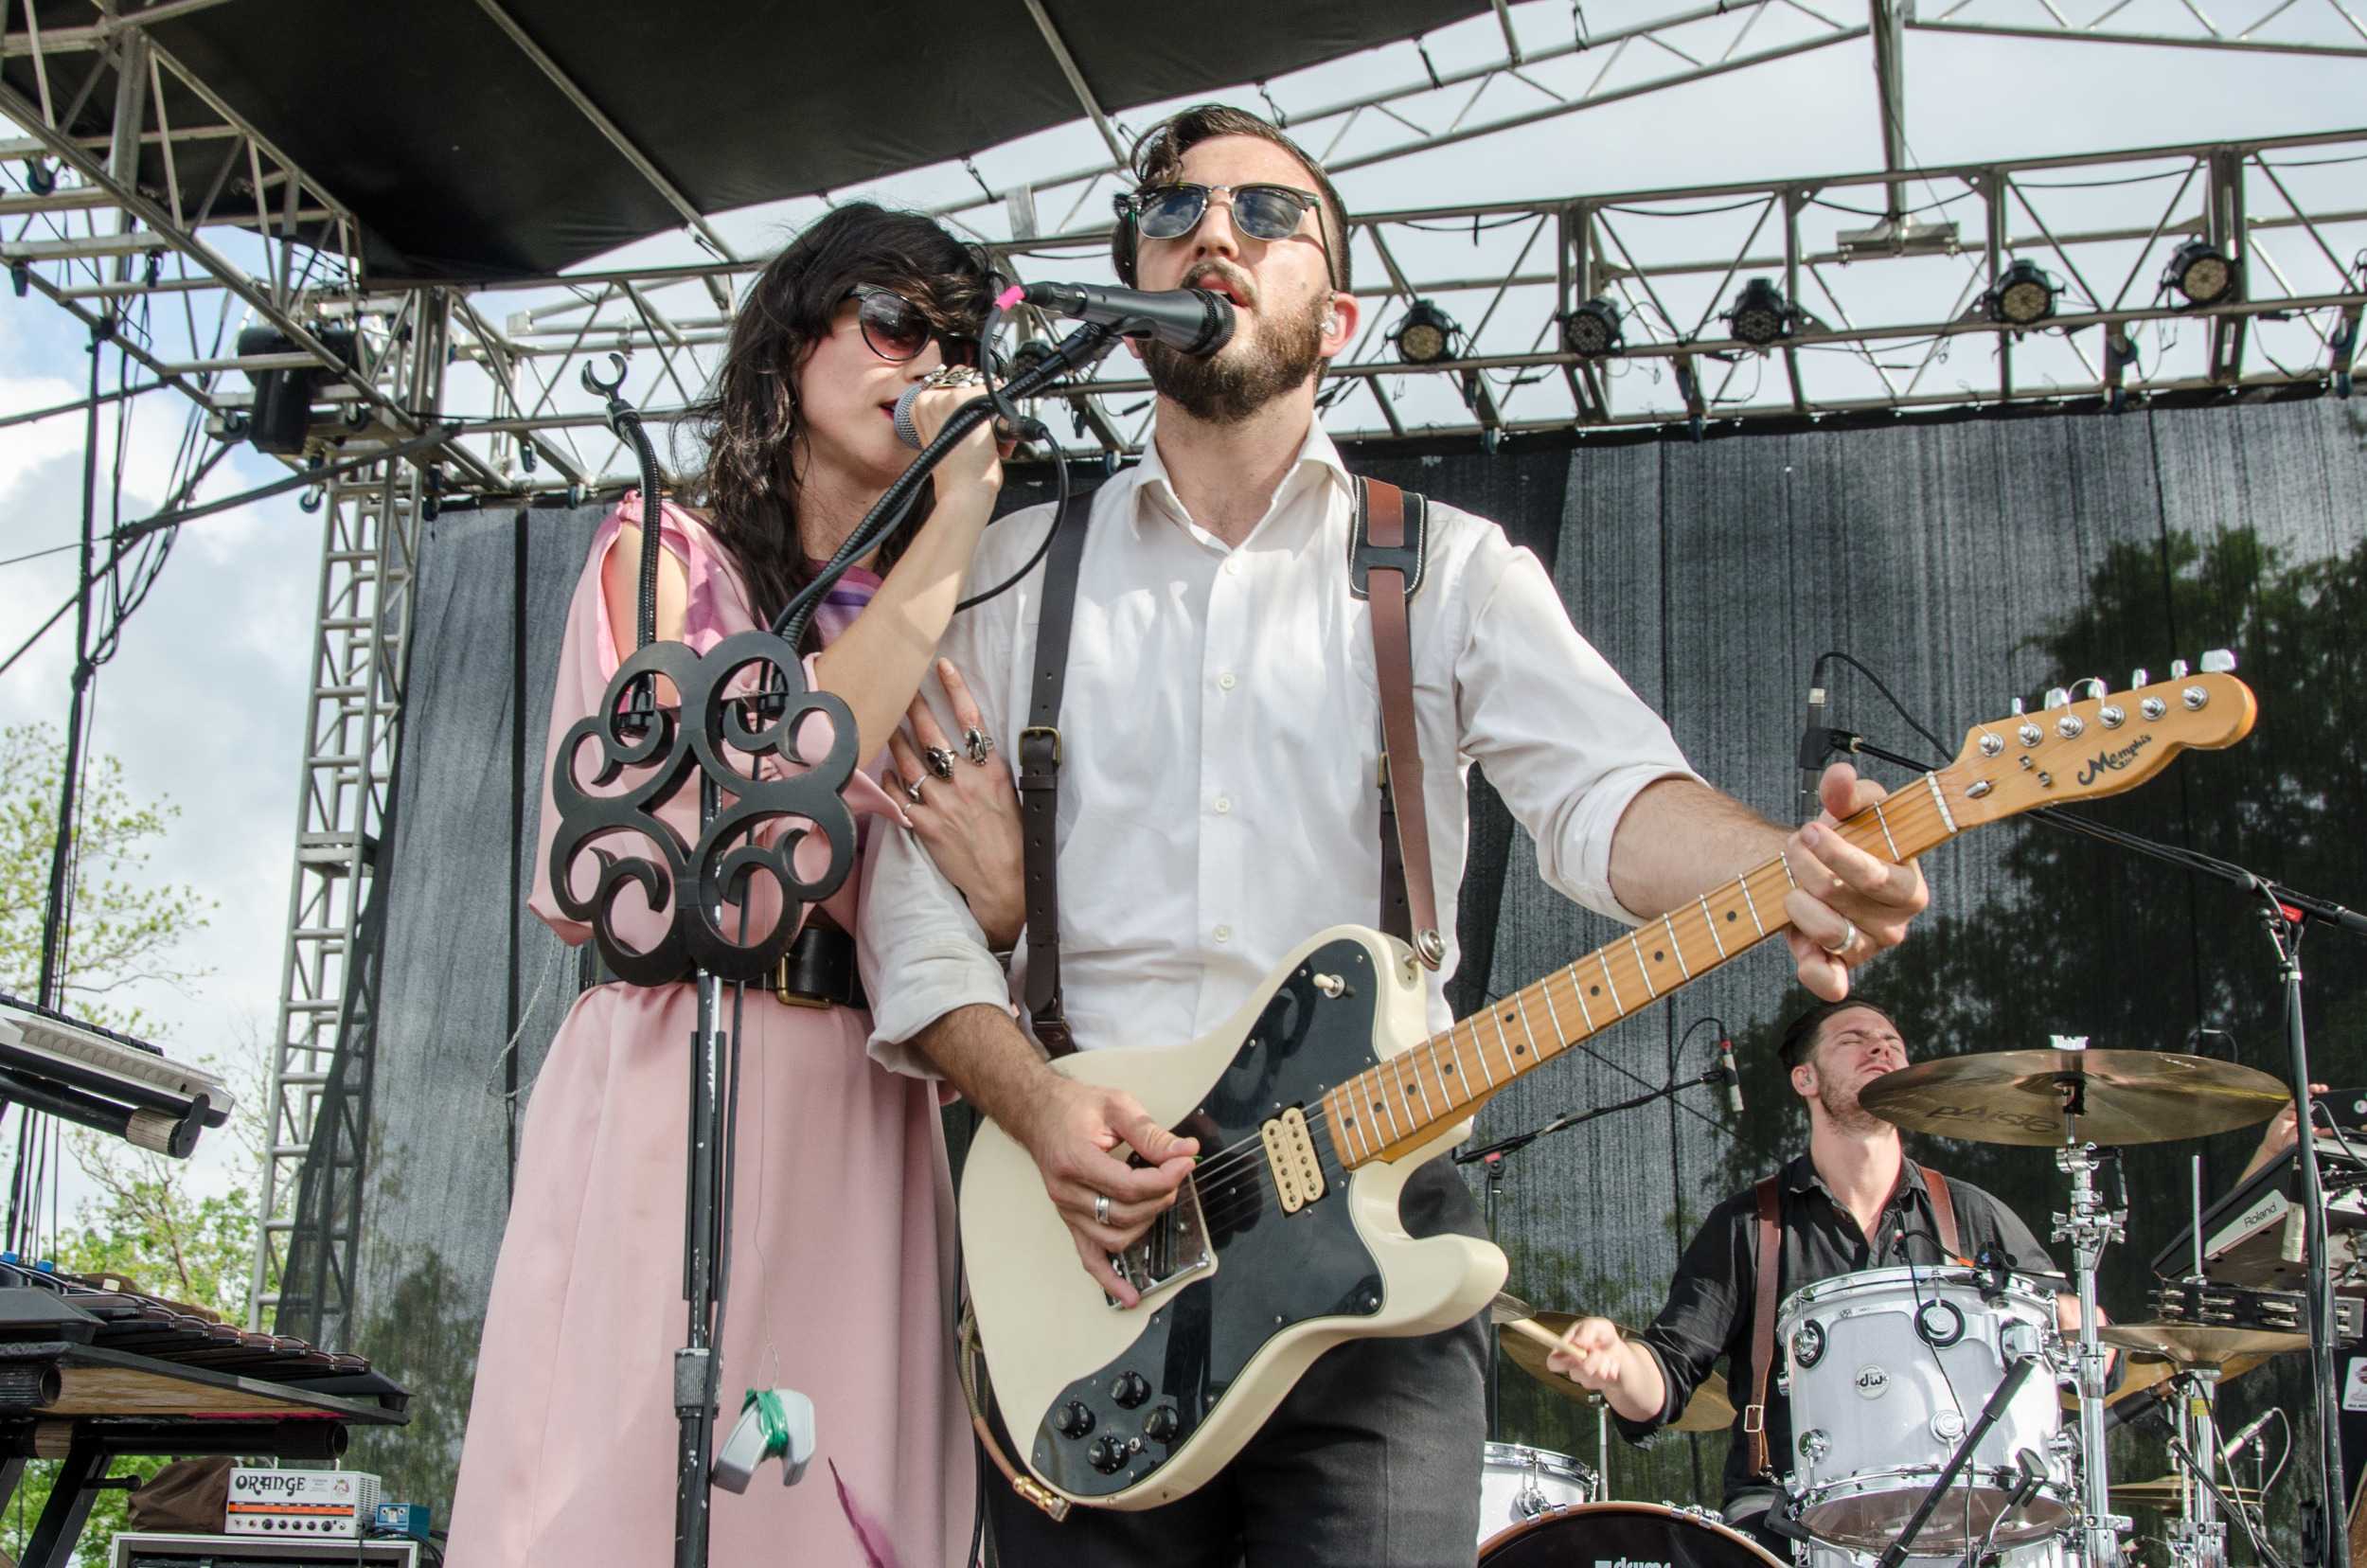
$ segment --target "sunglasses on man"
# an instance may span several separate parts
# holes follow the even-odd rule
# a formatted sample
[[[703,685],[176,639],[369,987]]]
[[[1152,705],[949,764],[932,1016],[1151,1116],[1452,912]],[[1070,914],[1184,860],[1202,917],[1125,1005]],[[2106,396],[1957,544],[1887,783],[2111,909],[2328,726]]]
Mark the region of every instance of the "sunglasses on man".
[[[918,305],[892,289],[871,284],[854,284],[841,297],[841,303],[849,298],[859,301],[858,323],[867,347],[881,358],[900,364],[917,357],[933,340],[939,343],[944,362],[949,365],[976,365],[979,349],[974,338],[946,331]]]
[[[1141,238],[1169,241],[1186,236],[1202,221],[1215,192],[1227,193],[1234,225],[1244,234],[1267,242],[1287,240],[1298,232],[1305,215],[1321,202],[1317,193],[1281,185],[1256,184],[1230,187],[1178,183],[1122,194],[1114,199],[1119,215],[1132,220]]]

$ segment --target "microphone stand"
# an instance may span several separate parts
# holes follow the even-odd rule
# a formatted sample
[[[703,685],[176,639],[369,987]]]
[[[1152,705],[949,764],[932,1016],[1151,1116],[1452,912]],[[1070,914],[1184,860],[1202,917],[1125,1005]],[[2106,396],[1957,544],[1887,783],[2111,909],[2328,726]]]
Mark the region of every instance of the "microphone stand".
[[[722,1026],[722,989],[767,977],[798,931],[801,912],[833,894],[854,866],[856,832],[842,793],[859,763],[853,714],[839,697],[807,688],[797,643],[814,607],[842,574],[906,521],[931,471],[974,426],[996,414],[996,398],[966,402],[870,510],[818,579],[792,597],[775,629],[734,633],[703,655],[653,634],[662,508],[658,464],[638,412],[621,399],[625,360],[612,353],[610,378],[584,367],[585,389],[606,398],[609,426],[636,451],[643,500],[638,647],[614,676],[598,708],[566,732],[553,764],[551,785],[559,820],[551,856],[553,895],[566,916],[588,923],[609,969],[623,982],[652,988],[694,980],[697,1016],[690,1055],[683,1291],[687,1309],[686,1343],[674,1352],[672,1388],[678,1422],[676,1568],[706,1568],[716,1458],[715,1422],[729,1272],[739,1030]],[[781,1453],[786,1483],[795,1483],[811,1452],[811,1424],[802,1399],[785,1421],[780,1399],[751,1390],[750,1420],[780,1427],[751,1464],[729,1463],[720,1478],[738,1491],[764,1455]],[[1114,342],[1110,329],[1084,327],[1000,390],[1028,396]],[[647,951],[627,946],[614,927],[616,900],[631,887],[650,910],[671,909],[664,936]],[[761,875],[781,894],[782,917],[764,936],[746,942],[747,904]],[[656,813],[695,782],[698,807],[695,845]],[[805,758],[797,738],[805,720],[827,717],[833,736],[827,757]],[[830,858],[819,877],[799,877],[793,854],[809,834],[818,834]],[[622,833],[654,846],[658,859],[597,846]],[[598,862],[593,894],[575,892],[573,871],[584,854]],[[575,773],[578,756],[596,741],[601,753],[588,790]],[[723,929],[724,905],[741,904],[738,937]],[[674,687],[679,708],[658,705],[661,682]],[[759,837],[772,823],[792,824],[769,846]],[[622,790],[596,794],[632,771],[636,776]],[[768,775],[772,758],[800,765]]]
[[[1457,1150],[1450,1157],[1458,1167],[1483,1163],[1487,1167],[1483,1217],[1491,1240],[1496,1233],[1500,1202],[1508,1158],[1541,1138],[1615,1114],[1641,1108],[1697,1086],[1727,1084],[1736,1078],[1721,1064],[1691,1077],[1614,1103],[1568,1112],[1532,1129],[1477,1148]],[[1501,1372],[1502,1355],[1500,1339],[1490,1334],[1486,1396],[1486,1428],[1490,1441],[1500,1439]],[[1608,1480],[1605,1404],[1597,1402],[1598,1469]]]
[[[2300,944],[2312,921],[2367,936],[2367,917],[2331,900],[2301,892],[2227,862],[2049,808],[2028,813],[2039,821],[2231,884],[2263,900],[2263,920],[2273,948],[2284,1006],[2284,1029],[2291,1091],[2297,1107],[2307,1106],[2312,1079],[2306,1045]],[[2334,1307],[2324,1188],[2314,1137],[2296,1134],[2296,1167],[2300,1170],[2307,1267],[2307,1322],[2319,1438],[2318,1468],[2323,1514],[2314,1542],[2305,1529],[2304,1561],[2326,1568],[2351,1568],[2340,1453],[2338,1384],[2335,1372]],[[1826,731],[1828,749],[1866,755],[1923,773],[1928,765],[1886,750],[1847,730]]]

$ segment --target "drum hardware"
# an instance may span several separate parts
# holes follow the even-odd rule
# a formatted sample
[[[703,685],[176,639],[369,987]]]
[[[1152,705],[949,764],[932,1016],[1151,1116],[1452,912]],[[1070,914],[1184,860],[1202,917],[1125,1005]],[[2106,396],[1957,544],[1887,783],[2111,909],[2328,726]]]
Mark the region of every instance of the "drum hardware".
[[[2016,1358],[1936,1479],[1931,1484],[1895,1541],[1879,1558],[1878,1568],[1901,1568],[1926,1523],[1983,1440],[2006,1411],[2040,1360],[2033,1354]],[[2035,1494],[2038,1488],[2035,1466],[2019,1466],[2024,1480],[2014,1495]]]
[[[1483,1455],[1480,1544],[1511,1526],[1601,1499],[1601,1480],[1596,1470],[1565,1454],[1524,1446],[1490,1442],[1484,1445]]]

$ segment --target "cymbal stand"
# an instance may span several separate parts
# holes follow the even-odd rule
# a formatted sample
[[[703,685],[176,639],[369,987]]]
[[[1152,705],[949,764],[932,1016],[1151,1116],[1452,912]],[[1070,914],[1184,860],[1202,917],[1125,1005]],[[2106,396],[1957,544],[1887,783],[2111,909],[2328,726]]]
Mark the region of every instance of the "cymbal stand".
[[[2059,1081],[2067,1142],[2055,1153],[2057,1165],[2072,1180],[2070,1209],[2054,1214],[2053,1239],[2072,1241],[2081,1323],[2075,1362],[2082,1466],[2080,1534],[2090,1568],[2115,1568],[2119,1561],[2118,1536],[2131,1526],[2129,1519],[2111,1514],[2107,1475],[2105,1404],[2106,1349],[2098,1334],[2097,1269],[2107,1244],[2125,1238],[2126,1211],[2109,1211],[2094,1177],[2101,1162],[2096,1146],[2077,1137],[2077,1123],[2084,1111],[2084,1082],[2078,1075],[2065,1075]],[[2056,1037],[2057,1048],[2084,1047],[2085,1042]]]
[[[2179,1516],[2169,1526],[2168,1536],[2173,1568],[2228,1568],[2226,1524],[2218,1516],[2216,1489],[2203,1482],[2216,1461],[2216,1433],[2214,1407],[2220,1367],[2200,1363],[2181,1370],[2175,1380],[2174,1418],[2182,1447],[2192,1457],[2192,1467],[2180,1460],[2180,1502]]]

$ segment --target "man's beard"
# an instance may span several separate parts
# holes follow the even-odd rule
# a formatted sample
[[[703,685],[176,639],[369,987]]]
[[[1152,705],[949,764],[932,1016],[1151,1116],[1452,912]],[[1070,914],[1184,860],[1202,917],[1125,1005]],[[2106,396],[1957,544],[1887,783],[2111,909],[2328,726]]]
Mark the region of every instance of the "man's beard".
[[[1829,1120],[1837,1130],[1854,1134],[1877,1131],[1890,1125],[1862,1108],[1856,1091],[1831,1087],[1820,1081],[1818,1098]]]
[[[1153,341],[1145,347],[1145,366],[1155,390],[1199,420],[1214,424],[1241,423],[1275,399],[1303,385],[1322,363],[1323,323],[1328,301],[1319,295],[1300,316],[1261,321],[1255,334],[1211,356],[1192,356]]]

